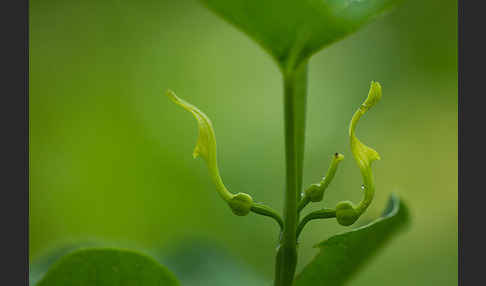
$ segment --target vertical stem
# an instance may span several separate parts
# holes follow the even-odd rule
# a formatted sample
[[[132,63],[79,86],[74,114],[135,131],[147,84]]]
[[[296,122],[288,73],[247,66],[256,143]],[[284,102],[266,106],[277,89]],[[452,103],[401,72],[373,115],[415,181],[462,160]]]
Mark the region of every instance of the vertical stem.
[[[277,250],[275,280],[275,286],[291,286],[293,281],[294,276],[297,263],[297,247],[296,230],[298,222],[298,215],[297,206],[300,199],[300,195],[302,186],[305,131],[306,100],[307,90],[307,62],[301,64],[299,68],[289,73],[284,73],[284,105],[285,127],[285,144],[286,166],[286,183],[284,213],[284,228],[280,238],[280,242]]]

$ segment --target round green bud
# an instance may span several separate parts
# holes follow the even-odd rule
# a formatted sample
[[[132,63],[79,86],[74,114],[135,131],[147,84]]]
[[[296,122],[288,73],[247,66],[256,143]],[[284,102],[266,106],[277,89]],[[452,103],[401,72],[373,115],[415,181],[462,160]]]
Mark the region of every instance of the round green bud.
[[[244,216],[248,214],[251,210],[252,204],[253,206],[253,200],[251,196],[245,193],[238,193],[233,196],[233,197],[228,203],[231,209],[234,214],[240,216]]]
[[[322,189],[321,191],[321,185],[319,184],[312,184],[309,188],[305,190],[305,194],[309,197],[312,202],[319,202],[323,200],[323,195],[324,193]]]
[[[348,201],[341,201],[343,202],[339,202],[336,206],[336,218],[339,224],[346,226],[352,225],[359,217],[359,216],[352,202]]]

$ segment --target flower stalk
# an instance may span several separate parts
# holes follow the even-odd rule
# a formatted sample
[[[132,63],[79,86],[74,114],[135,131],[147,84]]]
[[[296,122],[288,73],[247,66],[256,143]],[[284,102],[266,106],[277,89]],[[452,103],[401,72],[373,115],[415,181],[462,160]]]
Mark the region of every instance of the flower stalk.
[[[197,121],[199,133],[196,146],[193,153],[193,158],[200,157],[206,162],[210,176],[216,187],[217,193],[228,205],[234,214],[240,216],[246,216],[251,212],[272,218],[278,223],[281,232],[276,257],[274,286],[292,286],[298,258],[297,247],[297,240],[306,224],[311,220],[335,218],[339,224],[346,226],[352,225],[365,211],[372,202],[375,190],[373,174],[371,167],[373,161],[380,159],[379,153],[362,143],[356,136],[355,132],[357,124],[362,116],[381,99],[381,87],[379,83],[372,82],[367,98],[354,114],[350,122],[349,131],[351,152],[360,170],[363,180],[362,190],[364,191],[364,197],[356,207],[351,201],[342,201],[337,204],[335,209],[325,208],[309,213],[300,221],[299,214],[310,202],[321,202],[327,189],[335,175],[340,161],[345,157],[341,154],[335,152],[326,175],[318,184],[313,184],[302,193],[303,166],[305,138],[307,85],[307,61],[294,70],[284,72],[284,120],[286,176],[283,219],[276,211],[262,203],[254,202],[253,198],[247,193],[232,193],[226,188],[221,177],[217,161],[217,151],[215,133],[211,121],[207,115],[190,103],[179,98],[171,91],[167,91],[167,96],[174,102],[191,113]]]

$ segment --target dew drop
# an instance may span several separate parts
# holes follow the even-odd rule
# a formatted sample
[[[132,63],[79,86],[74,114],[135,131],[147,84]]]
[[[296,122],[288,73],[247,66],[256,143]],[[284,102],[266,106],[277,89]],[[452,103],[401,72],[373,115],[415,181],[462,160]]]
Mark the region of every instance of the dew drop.
[[[365,185],[361,185],[361,189],[363,192],[366,188],[366,186]]]

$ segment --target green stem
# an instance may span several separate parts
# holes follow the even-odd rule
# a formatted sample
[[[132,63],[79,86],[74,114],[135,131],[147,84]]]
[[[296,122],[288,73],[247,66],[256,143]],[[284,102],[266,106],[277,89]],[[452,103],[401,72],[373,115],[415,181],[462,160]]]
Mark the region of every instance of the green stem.
[[[269,207],[261,203],[254,203],[251,208],[251,211],[257,214],[258,214],[272,218],[277,222],[282,232],[284,226],[283,221],[279,214],[276,211]]]
[[[295,71],[284,73],[284,100],[285,132],[286,177],[285,203],[284,206],[284,226],[277,252],[276,261],[275,286],[291,286],[294,278],[295,270],[297,263],[297,237],[296,232],[299,219],[297,209],[298,202],[300,201],[302,185],[305,132],[306,99],[307,91],[307,62],[304,62]]]
[[[298,209],[298,213],[300,213],[311,201],[309,196],[308,195],[304,195],[306,196],[302,197],[301,201],[299,202]]]
[[[343,160],[344,156],[336,152],[333,156],[332,161],[325,176],[323,178],[318,184],[312,184],[309,188],[305,190],[304,195],[299,203],[298,208],[298,213],[300,213],[305,206],[312,201],[313,202],[319,202],[323,200],[323,196],[325,191],[328,187],[332,181],[336,173],[339,162]]]
[[[336,211],[333,209],[324,209],[312,212],[305,216],[302,220],[298,225],[297,230],[297,238],[298,238],[301,232],[307,223],[312,220],[319,219],[333,218],[336,217]]]

